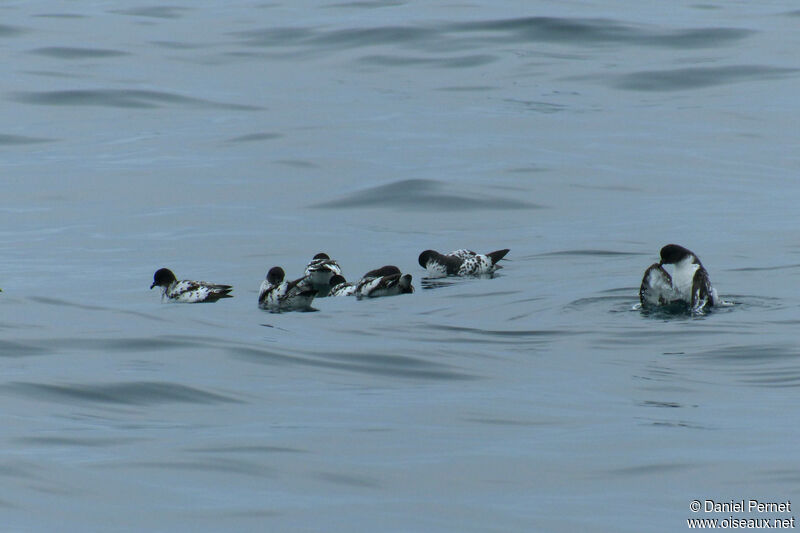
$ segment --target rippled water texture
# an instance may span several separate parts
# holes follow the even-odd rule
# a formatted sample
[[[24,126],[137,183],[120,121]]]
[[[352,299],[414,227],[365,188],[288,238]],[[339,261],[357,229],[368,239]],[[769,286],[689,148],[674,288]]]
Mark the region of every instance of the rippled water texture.
[[[743,3],[519,2],[456,3],[388,1],[231,3],[4,2],[0,7],[0,44],[6,57],[0,137],[3,171],[0,199],[0,396],[3,401],[0,468],[0,529],[12,531],[681,531],[693,499],[797,501],[799,428],[793,418],[800,388],[798,195],[798,11],[794,2]],[[347,279],[389,263],[413,275],[414,294],[381,299],[318,298],[313,313],[266,313],[256,306],[257,290],[269,267],[281,265],[293,280],[320,250],[339,260]],[[734,304],[699,316],[637,309],[641,275],[670,241],[697,252],[721,297]],[[416,258],[425,248],[447,252],[464,246],[480,252],[511,248],[496,279],[427,279]],[[184,277],[234,285],[234,298],[207,305],[167,304],[148,286],[160,266]]]

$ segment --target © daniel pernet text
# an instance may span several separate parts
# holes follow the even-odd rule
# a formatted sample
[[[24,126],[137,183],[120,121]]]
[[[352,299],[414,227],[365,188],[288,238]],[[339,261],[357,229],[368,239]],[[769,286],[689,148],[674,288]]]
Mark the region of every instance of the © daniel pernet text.
[[[697,512],[701,510],[705,512],[726,513],[742,513],[746,512],[755,513],[782,513],[791,512],[791,501],[777,502],[765,502],[753,499],[731,500],[722,502],[709,499],[705,499],[701,507],[698,500],[693,500],[692,511]]]

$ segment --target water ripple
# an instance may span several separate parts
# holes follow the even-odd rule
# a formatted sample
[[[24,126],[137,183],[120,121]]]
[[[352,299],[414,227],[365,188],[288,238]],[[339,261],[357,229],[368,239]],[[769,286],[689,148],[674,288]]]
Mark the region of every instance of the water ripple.
[[[305,46],[315,50],[346,49],[384,45],[413,46],[431,51],[458,48],[485,48],[486,43],[512,43],[545,42],[584,46],[595,45],[599,43],[636,45],[683,49],[696,49],[723,46],[743,39],[755,32],[738,28],[711,28],[665,29],[604,19],[544,17],[521,17],[521,18],[466,22],[438,25],[405,25],[327,30],[297,27],[268,28],[237,33],[246,45],[261,47]]]
[[[616,88],[628,90],[647,91],[672,91],[692,89],[746,81],[756,81],[783,78],[797,73],[799,69],[773,67],[757,65],[734,65],[718,67],[694,67],[655,71],[643,71],[625,74],[615,78],[611,85]]]
[[[41,355],[48,352],[46,350],[37,346],[23,344],[16,342],[0,340],[0,357],[15,357]]]
[[[463,23],[453,25],[450,29],[466,32],[493,32],[502,34],[494,38],[512,42],[557,42],[569,44],[615,43],[678,48],[701,48],[718,46],[743,39],[753,33],[749,30],[733,28],[705,28],[670,30],[638,26],[607,19],[564,18],[550,17],[524,17],[521,18]]]
[[[226,396],[175,383],[153,382],[142,381],[111,384],[79,384],[59,385],[25,382],[13,382],[3,387],[21,395],[41,399],[46,398],[56,402],[69,401],[129,405],[154,405],[170,403],[212,404],[229,403],[244,403],[239,400]]]
[[[249,142],[275,139],[283,137],[283,135],[278,133],[272,133],[264,132],[262,133],[255,133],[251,134],[243,135],[229,139],[225,142],[234,143]]]
[[[137,470],[141,468],[150,468],[158,470],[170,470],[185,471],[194,473],[201,472],[219,472],[236,474],[261,478],[274,474],[274,470],[255,462],[225,458],[208,458],[207,460],[201,461],[178,460],[172,461],[140,461],[108,466],[113,467],[128,468],[133,467]]]
[[[332,4],[321,6],[325,8],[349,8],[362,9],[390,7],[397,7],[406,4],[406,2],[397,0],[364,0],[360,1],[356,1]]]
[[[435,58],[381,55],[370,55],[359,58],[359,61],[366,64],[370,64],[382,66],[429,66],[435,68],[466,68],[484,65],[496,61],[496,56],[485,54],[470,55],[453,57],[441,57]]]
[[[0,37],[11,37],[19,35],[24,33],[28,30],[15,26],[0,24]]]
[[[800,352],[795,346],[781,345],[740,345],[717,348],[700,353],[698,356],[705,360],[713,359],[722,361],[754,364],[758,366],[763,365],[765,361],[772,360],[797,360],[800,364]]]
[[[19,437],[12,440],[27,447],[32,446],[75,447],[109,447],[127,444],[146,440],[141,438],[116,438],[110,437],[88,438],[56,437],[35,437]]]
[[[551,329],[487,329],[471,327],[440,324],[421,324],[418,328],[432,331],[440,334],[446,332],[457,333],[456,337],[448,338],[439,335],[435,338],[437,342],[445,342],[453,344],[462,343],[473,345],[478,344],[518,346],[540,346],[551,342],[553,338],[558,337],[574,335],[575,331]]]
[[[440,34],[437,29],[412,26],[381,26],[382,27],[345,29],[318,33],[311,41],[311,43],[342,48],[347,48],[391,44],[406,44],[434,38]]]
[[[323,472],[321,472],[316,475],[319,479],[338,485],[342,485],[351,487],[370,488],[377,488],[381,486],[377,481],[363,476],[357,476],[350,474]]]
[[[176,19],[181,17],[183,12],[187,12],[189,8],[172,6],[145,6],[143,7],[115,10],[110,11],[113,13],[128,15],[132,16],[165,19]]]
[[[248,347],[229,347],[229,352],[236,356],[242,357],[252,361],[263,363],[284,363],[333,369],[382,376],[410,378],[455,380],[474,379],[467,374],[453,370],[444,365],[409,356],[402,355],[348,352],[328,352],[315,354],[295,355],[279,354],[258,348]]]
[[[61,59],[89,59],[131,55],[127,52],[109,49],[69,47],[42,47],[30,51],[30,53]]]
[[[679,470],[691,469],[695,465],[676,463],[650,463],[629,467],[625,467],[609,470],[612,475],[629,476],[640,476],[654,474],[662,475],[668,472]]]
[[[20,145],[44,143],[49,142],[53,142],[53,139],[22,136],[16,135],[4,134],[0,134],[0,145]]]
[[[217,453],[234,454],[249,453],[262,454],[266,453],[270,454],[275,453],[309,453],[305,449],[288,447],[264,445],[229,445],[227,446],[216,446],[202,447],[184,448],[185,451],[193,453]]]
[[[12,99],[19,102],[40,105],[67,106],[97,106],[123,108],[156,108],[166,105],[180,105],[205,108],[212,108],[234,110],[257,110],[262,108],[248,105],[221,103],[159,91],[132,89],[86,89],[84,90],[27,91],[13,93]]]
[[[528,257],[565,256],[591,256],[598,257],[621,256],[637,256],[644,255],[643,253],[635,252],[626,252],[613,250],[591,249],[577,249],[573,250],[568,250],[549,252],[534,255]]]
[[[313,205],[312,207],[323,208],[384,207],[389,207],[416,210],[443,210],[454,211],[478,209],[529,209],[541,207],[521,200],[493,197],[477,192],[473,194],[450,192],[447,185],[438,181],[422,179],[407,179],[355,192],[343,198]]]
[[[800,268],[800,264],[790,264],[786,265],[781,265],[765,267],[746,267],[726,269],[727,271],[736,272],[752,272],[767,271],[771,271]]]

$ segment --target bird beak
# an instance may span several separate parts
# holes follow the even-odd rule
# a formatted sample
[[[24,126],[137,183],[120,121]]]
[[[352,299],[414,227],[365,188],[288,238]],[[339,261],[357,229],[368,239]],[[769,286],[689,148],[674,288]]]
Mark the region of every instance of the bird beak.
[[[152,285],[151,283],[150,289],[154,288],[156,286],[155,281]]]

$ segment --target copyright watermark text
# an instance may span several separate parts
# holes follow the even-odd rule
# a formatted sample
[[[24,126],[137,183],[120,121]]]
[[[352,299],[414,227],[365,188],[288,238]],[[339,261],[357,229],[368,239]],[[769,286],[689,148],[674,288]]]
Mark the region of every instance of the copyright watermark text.
[[[795,529],[795,517],[786,515],[792,512],[790,500],[782,501],[763,501],[755,499],[720,501],[709,499],[694,499],[689,504],[689,508],[692,513],[702,513],[703,517],[695,516],[687,519],[687,526],[692,529]],[[722,516],[708,516],[709,514]]]

